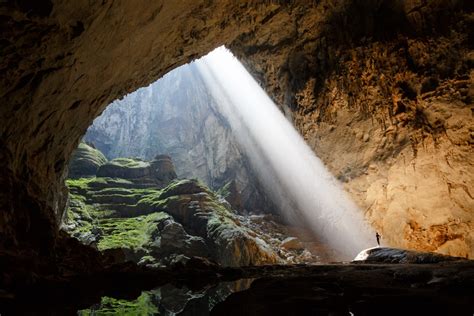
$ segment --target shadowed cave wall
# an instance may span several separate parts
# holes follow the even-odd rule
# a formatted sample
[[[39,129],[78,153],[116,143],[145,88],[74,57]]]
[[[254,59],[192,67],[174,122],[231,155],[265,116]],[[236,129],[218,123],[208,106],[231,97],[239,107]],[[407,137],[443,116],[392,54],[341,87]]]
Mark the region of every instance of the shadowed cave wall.
[[[340,179],[365,212],[367,217],[390,244],[472,257],[473,179],[472,143],[473,51],[473,10],[471,1],[370,1],[345,0],[284,3],[217,1],[96,2],[84,1],[7,1],[0,6],[2,28],[0,61],[1,77],[1,161],[3,172],[0,176],[0,223],[1,247],[5,249],[22,248],[51,252],[58,239],[58,225],[62,217],[67,195],[64,183],[67,161],[91,122],[111,101],[152,82],[174,68],[225,44],[237,55],[287,113],[315,151]]]

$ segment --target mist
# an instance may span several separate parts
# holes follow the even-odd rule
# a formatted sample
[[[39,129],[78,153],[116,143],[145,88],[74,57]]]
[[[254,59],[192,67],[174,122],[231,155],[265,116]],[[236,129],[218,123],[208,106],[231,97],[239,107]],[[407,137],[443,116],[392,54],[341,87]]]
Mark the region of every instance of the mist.
[[[268,194],[273,198],[281,213],[290,222],[303,223],[312,229],[321,241],[341,255],[343,260],[352,259],[360,250],[373,246],[375,242],[372,230],[364,220],[362,212],[348,196],[336,178],[329,172],[289,121],[285,117],[265,92],[232,53],[224,47],[220,47],[195,62],[203,79],[216,102],[219,111],[227,119],[236,138],[244,151]]]

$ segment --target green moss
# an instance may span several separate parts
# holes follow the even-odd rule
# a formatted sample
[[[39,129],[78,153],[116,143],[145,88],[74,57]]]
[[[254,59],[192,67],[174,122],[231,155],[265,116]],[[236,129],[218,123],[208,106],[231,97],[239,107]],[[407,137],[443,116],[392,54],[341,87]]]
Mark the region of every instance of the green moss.
[[[97,208],[92,206],[89,206],[88,211],[92,218],[97,220],[100,219],[105,218],[109,218],[115,215],[117,213],[113,210],[110,210],[101,208]]]
[[[102,297],[101,302],[99,305],[89,309],[78,311],[78,315],[85,316],[94,315],[98,316],[119,315],[138,315],[142,316],[151,315],[158,315],[158,307],[153,304],[153,295],[148,292],[143,292],[136,300],[130,301],[108,297]]]
[[[109,188],[105,188],[92,192],[88,192],[88,194],[106,195],[109,194],[131,195],[135,195],[142,194],[140,195],[152,194],[161,192],[162,191],[158,189],[146,188],[132,188],[112,187],[107,187]]]
[[[98,177],[93,177],[89,178],[66,179],[66,184],[70,190],[74,193],[87,194],[90,190],[97,191],[107,189],[114,190],[121,189],[128,190],[125,192],[143,193],[144,195],[147,191],[144,189],[135,189],[135,191],[129,191],[133,189],[134,183],[128,180],[120,178]],[[151,190],[152,192],[157,190]]]
[[[182,212],[190,201],[198,201],[202,210],[197,216],[207,219],[207,234],[211,239],[226,238],[227,234],[233,234],[245,230],[235,218],[226,205],[219,202],[220,197],[198,180],[175,180],[162,190],[146,188],[125,187],[130,181],[119,178],[98,177],[84,179],[68,180],[67,185],[76,190],[71,193],[71,204],[68,216],[68,221],[75,224],[73,234],[86,234],[94,230],[100,232],[97,247],[102,251],[109,249],[127,249],[141,256],[148,254],[149,245],[157,233],[157,226],[163,220],[170,217],[168,213],[174,215],[176,220],[182,222],[186,229],[193,226],[189,221],[193,213]],[[128,218],[116,218],[130,214],[149,214]],[[154,262],[153,258],[141,258],[148,262]]]
[[[110,164],[122,167],[131,168],[144,168],[148,166],[149,164],[137,158],[117,158],[112,160],[108,163]]]
[[[94,203],[104,203],[111,204],[109,203],[117,204],[136,205],[138,201],[145,197],[153,195],[154,196],[159,194],[161,190],[153,189],[146,189],[124,188],[105,188],[100,190],[87,192],[88,200]]]
[[[69,229],[69,233],[74,236],[79,238],[85,234],[90,233],[94,226],[94,217],[90,214],[91,207],[85,203],[85,197],[78,195],[74,194],[70,194],[69,199],[69,207],[66,211],[66,216],[65,223]]]
[[[101,177],[97,177],[92,179],[89,183],[89,187],[98,188],[113,187],[117,186],[118,187],[126,187],[133,186],[133,182],[130,181],[125,179],[119,178]]]
[[[72,191],[84,193],[89,189],[89,184],[93,181],[95,181],[95,178],[78,178],[76,179],[67,179],[66,182],[67,187]]]
[[[96,172],[99,167],[107,162],[107,160],[103,154],[98,150],[90,146],[85,143],[80,143],[78,147],[74,152],[72,156],[71,161],[69,165],[69,176],[73,178],[92,176],[95,176]]]
[[[102,231],[103,235],[98,245],[99,250],[102,250],[118,248],[141,249],[145,245],[151,241],[151,236],[156,229],[159,222],[170,217],[166,213],[158,212],[143,216],[131,218],[109,218],[99,220],[99,227]]]
[[[230,192],[230,188],[232,181],[232,180],[228,182],[215,193],[221,196],[221,197],[226,198],[229,196]]]
[[[154,193],[148,194],[143,197],[138,201],[137,206],[139,208],[141,208],[149,210],[151,209],[160,210],[164,208],[167,202],[167,200],[161,198],[161,192],[156,192]]]

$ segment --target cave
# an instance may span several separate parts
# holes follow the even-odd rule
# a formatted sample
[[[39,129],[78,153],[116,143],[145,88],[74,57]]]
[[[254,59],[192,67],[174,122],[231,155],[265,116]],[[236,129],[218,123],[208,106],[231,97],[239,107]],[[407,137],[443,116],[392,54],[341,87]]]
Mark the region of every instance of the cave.
[[[1,162],[3,171],[0,176],[0,314],[75,314],[92,306],[139,306],[121,313],[152,315],[164,312],[149,301],[187,296],[187,306],[174,313],[191,314],[279,315],[324,314],[330,315],[427,314],[472,315],[474,280],[473,180],[474,15],[472,2],[467,0],[368,0],[274,2],[262,1],[114,1],[8,0],[1,3]],[[229,267],[198,257],[168,268],[154,268],[128,261],[118,262],[115,253],[106,255],[70,236],[63,228],[70,202],[66,179],[71,175],[68,166],[78,146],[90,150],[81,140],[92,123],[112,102],[154,82],[179,67],[199,59],[223,44],[233,53],[273,101],[356,204],[371,227],[381,235],[384,246],[364,251],[355,263],[346,262],[290,265],[247,263]],[[222,292],[217,284],[240,289],[223,300],[209,306],[213,293]],[[187,190],[206,191],[192,180],[167,189],[165,193]],[[167,156],[160,155],[148,164],[170,166]],[[148,293],[156,287],[164,295],[154,297]],[[156,217],[144,219],[155,224]]]

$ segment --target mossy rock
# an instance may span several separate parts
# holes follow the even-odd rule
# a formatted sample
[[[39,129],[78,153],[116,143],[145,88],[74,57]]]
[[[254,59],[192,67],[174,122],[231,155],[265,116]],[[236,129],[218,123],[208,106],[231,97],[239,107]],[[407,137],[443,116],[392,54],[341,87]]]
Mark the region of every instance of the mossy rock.
[[[96,231],[97,245],[100,250],[123,254],[121,258],[152,264],[161,264],[174,255],[192,256],[197,255],[207,256],[225,266],[251,265],[276,262],[276,255],[268,250],[264,242],[254,238],[252,232],[242,225],[231,209],[228,203],[223,203],[222,198],[197,180],[174,180],[164,189],[142,189],[121,187],[130,184],[129,180],[117,178],[97,178],[67,180],[72,195],[69,209],[68,220],[73,235],[82,240],[89,237],[87,231]],[[152,255],[156,260],[141,260],[145,257]],[[174,225],[170,221],[176,221]]]
[[[186,194],[193,194],[202,192],[211,193],[207,186],[200,181],[196,179],[184,179],[180,180],[176,180],[172,182],[165,188],[160,196],[161,200],[168,197]]]
[[[156,183],[151,182],[147,182],[141,181],[137,182],[126,179],[120,178],[101,177],[97,177],[88,183],[90,190],[100,190],[110,188],[117,188],[134,189],[134,188],[138,189],[155,188],[157,187]]]
[[[136,251],[140,249],[144,249],[146,245],[152,241],[153,236],[155,236],[158,229],[158,224],[171,217],[167,214],[162,212],[154,213],[144,216],[129,218],[109,218],[99,220],[98,225],[102,232],[102,236],[98,244],[98,247],[100,251],[117,248],[121,249],[125,248]]]
[[[79,178],[84,177],[95,176],[99,167],[106,163],[107,161],[106,157],[98,150],[83,142],[81,142],[78,147],[74,152],[71,159],[69,166],[69,178]]]
[[[150,163],[141,160],[129,158],[116,158],[104,164],[98,169],[97,174],[98,177],[106,177],[128,179],[137,179],[147,177],[151,177],[151,170]]]
[[[136,300],[130,301],[108,297],[102,297],[100,304],[95,305],[88,309],[78,311],[77,315],[84,316],[90,316],[94,315],[98,316],[121,315],[159,315],[158,307],[154,303],[154,296],[149,292],[143,292]]]

